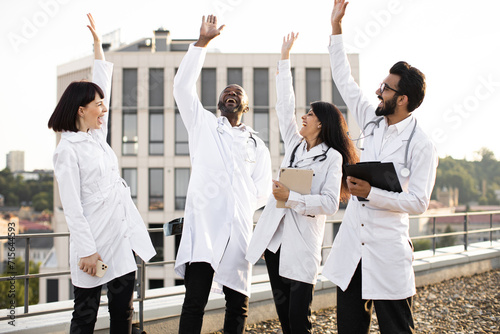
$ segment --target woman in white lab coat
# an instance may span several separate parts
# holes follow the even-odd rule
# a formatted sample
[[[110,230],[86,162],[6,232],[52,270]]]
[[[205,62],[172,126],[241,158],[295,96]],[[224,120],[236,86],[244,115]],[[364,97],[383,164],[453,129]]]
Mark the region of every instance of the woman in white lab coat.
[[[95,325],[100,299],[102,285],[107,283],[110,318],[110,333],[131,333],[133,309],[132,303],[136,266],[134,252],[147,262],[155,253],[145,225],[131,198],[129,188],[119,174],[117,158],[110,146],[106,143],[108,114],[113,64],[105,61],[101,43],[92,16],[88,14],[90,22],[89,28],[94,38],[95,61],[92,82],[83,81],[71,83],[64,92],[47,125],[55,131],[61,131],[61,139],[54,153],[54,172],[58,182],[61,201],[70,233],[70,260],[71,276],[74,287],[75,303],[70,333],[92,333]],[[102,267],[98,260],[107,265],[107,270],[103,275],[99,272]]]
[[[340,111],[333,104],[325,102],[313,102],[308,113],[302,117],[302,128],[298,129],[295,112],[295,103],[289,57],[290,50],[298,35],[292,33],[284,38],[277,76],[277,103],[276,107],[280,130],[285,146],[285,157],[280,168],[313,169],[313,177],[310,195],[301,195],[288,189],[278,181],[274,181],[273,192],[258,222],[247,252],[247,260],[255,264],[264,252],[276,308],[284,334],[293,333],[310,333],[312,328],[310,317],[313,292],[321,259],[321,247],[323,239],[326,216],[335,214],[341,201],[346,201],[349,197],[345,177],[342,172],[342,163],[356,163],[358,158],[354,147],[347,134],[347,125]],[[277,200],[285,201],[288,208],[276,208]]]

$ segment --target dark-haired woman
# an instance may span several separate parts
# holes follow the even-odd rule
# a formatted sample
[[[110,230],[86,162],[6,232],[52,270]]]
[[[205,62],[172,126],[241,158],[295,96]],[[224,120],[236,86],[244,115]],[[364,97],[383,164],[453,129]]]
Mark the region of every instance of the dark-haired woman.
[[[58,181],[60,196],[66,220],[70,233],[70,266],[75,298],[73,314],[70,333],[93,333],[100,301],[102,284],[107,284],[110,319],[110,333],[131,333],[133,309],[132,299],[134,287],[135,273],[137,269],[134,252],[147,262],[155,253],[145,225],[130,196],[130,191],[124,180],[120,178],[116,155],[106,141],[112,70],[113,64],[105,61],[99,35],[97,34],[93,17],[88,13],[90,23],[89,27],[94,39],[95,59],[94,63],[93,82],[84,81],[71,83],[64,92],[47,125],[55,131],[61,131],[61,138],[53,157],[55,175]],[[98,259],[109,267],[102,277],[96,276]]]
[[[254,263],[264,254],[276,308],[284,334],[313,332],[310,317],[313,294],[321,259],[321,247],[323,239],[326,216],[335,214],[341,201],[346,201],[349,197],[345,177],[342,173],[342,163],[357,163],[357,156],[354,146],[348,137],[346,122],[337,107],[328,102],[313,102],[309,111],[302,118],[302,127],[298,129],[295,113],[295,103],[289,57],[290,50],[298,35],[292,33],[284,38],[277,76],[277,102],[276,107],[280,130],[285,146],[285,156],[280,168],[313,169],[313,177],[310,195],[301,195],[288,189],[278,181],[273,181],[273,191],[255,229],[246,257],[249,262]],[[276,200],[285,201],[287,208],[276,208]]]

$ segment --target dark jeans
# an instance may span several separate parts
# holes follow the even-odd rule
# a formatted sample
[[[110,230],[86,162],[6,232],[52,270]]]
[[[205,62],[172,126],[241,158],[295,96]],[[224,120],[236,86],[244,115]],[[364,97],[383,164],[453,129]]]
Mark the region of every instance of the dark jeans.
[[[200,333],[203,322],[204,310],[207,303],[214,275],[214,271],[209,263],[200,262],[188,264],[187,263],[184,280],[186,291],[180,319],[179,330],[179,334],[193,334]],[[225,296],[226,304],[224,326],[224,333],[229,334],[236,334],[245,333],[246,323],[248,315],[248,297],[245,295],[224,286],[223,291]]]
[[[107,283],[108,308],[110,316],[110,334],[116,334],[131,333],[132,329],[133,305],[133,296],[135,277],[135,271],[114,279]],[[74,304],[74,311],[72,315],[70,334],[76,334],[93,333],[99,306],[102,286],[91,288],[84,288],[74,287],[74,293],[75,297]]]
[[[414,324],[412,314],[412,297],[400,300],[363,300],[361,292],[361,262],[360,262],[348,287],[344,292],[337,286],[337,312],[338,334],[350,334],[369,333],[373,306],[375,307],[381,333],[414,333]]]
[[[279,274],[279,266],[280,248],[275,254],[266,249],[265,254],[265,260],[273,293],[276,309],[282,328],[283,334],[312,333],[311,312],[311,306],[314,290],[314,285],[282,277]]]

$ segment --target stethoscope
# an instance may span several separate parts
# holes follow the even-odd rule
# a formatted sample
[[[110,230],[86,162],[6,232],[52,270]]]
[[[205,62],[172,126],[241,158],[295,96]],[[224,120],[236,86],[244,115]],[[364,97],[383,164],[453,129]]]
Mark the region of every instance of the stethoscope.
[[[327,159],[327,153],[330,148],[329,146],[326,151],[323,151],[323,153],[319,155],[317,155],[313,157],[309,157],[305,159],[299,160],[293,167],[293,163],[295,159],[296,151],[303,141],[303,138],[295,147],[291,155],[290,162],[288,168],[296,168],[299,162],[303,161],[307,159],[312,159],[312,161],[310,165],[317,161],[318,159],[318,162],[321,162]]]
[[[256,163],[256,158],[257,142],[255,138],[253,137],[252,132],[248,131],[249,137],[247,140],[246,145],[246,157],[245,161],[252,163]],[[220,134],[224,134],[223,124],[220,120],[218,123],[217,130]]]
[[[356,146],[361,150],[365,150],[361,146],[360,148],[358,143],[362,139],[366,138],[373,135],[375,127],[379,127],[380,122],[385,118],[381,117],[367,123],[364,127],[360,135],[357,139],[352,139],[352,141],[356,142]],[[417,120],[415,119],[415,123],[411,133],[407,141],[405,152],[405,158],[404,162],[403,167],[400,171],[400,175],[403,177],[408,177],[411,173],[411,172],[408,166],[408,156],[409,146],[413,137],[415,133],[417,124]],[[370,124],[374,125],[370,134],[364,135],[365,131]]]

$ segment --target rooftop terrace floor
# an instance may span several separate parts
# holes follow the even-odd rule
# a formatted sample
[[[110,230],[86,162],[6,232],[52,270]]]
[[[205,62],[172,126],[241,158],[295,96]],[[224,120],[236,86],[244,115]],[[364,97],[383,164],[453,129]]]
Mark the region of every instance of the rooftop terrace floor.
[[[442,282],[417,288],[417,294],[414,299],[414,318],[417,333],[500,333],[500,268],[491,271],[471,276],[450,279]],[[313,328],[316,333],[324,334],[337,333],[336,316],[336,307],[313,312]],[[247,326],[247,334],[276,333],[281,333],[279,321],[277,319]],[[380,333],[375,312],[373,313],[370,333]]]

